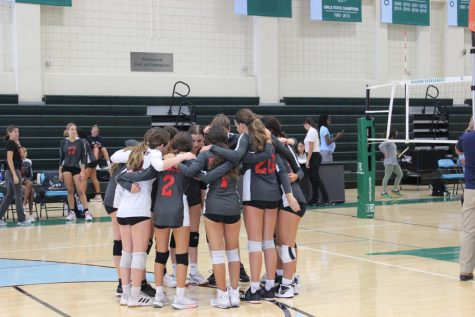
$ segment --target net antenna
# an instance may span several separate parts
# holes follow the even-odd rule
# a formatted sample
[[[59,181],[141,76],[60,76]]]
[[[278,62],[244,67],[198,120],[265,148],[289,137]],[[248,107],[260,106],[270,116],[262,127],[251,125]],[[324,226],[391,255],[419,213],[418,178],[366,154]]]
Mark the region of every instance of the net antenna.
[[[421,113],[426,113],[427,101],[432,101],[430,105],[434,107],[434,113],[439,105],[436,101],[449,101],[454,105],[464,105],[468,99],[475,100],[472,96],[475,94],[475,83],[472,83],[472,76],[461,76],[457,77],[449,77],[409,80],[394,81],[389,83],[366,87],[366,114],[367,118],[371,114],[382,114],[387,113],[387,125],[385,138],[367,138],[371,142],[383,142],[388,140],[391,132],[391,125],[395,99],[398,98],[403,98],[405,107],[405,135],[404,139],[392,139],[391,141],[396,143],[417,144],[439,144],[443,145],[452,144],[456,144],[458,140],[427,138],[419,138],[415,139],[410,137],[410,106],[416,106],[421,108]],[[385,110],[371,110],[371,92],[382,89],[390,89],[389,109]],[[472,102],[472,116],[475,112],[475,103]],[[472,47],[472,58],[475,59],[475,49]],[[438,93],[432,94],[428,91],[432,90]],[[445,99],[436,99],[438,97]],[[420,101],[418,103],[412,100]],[[416,105],[410,103],[413,101]]]

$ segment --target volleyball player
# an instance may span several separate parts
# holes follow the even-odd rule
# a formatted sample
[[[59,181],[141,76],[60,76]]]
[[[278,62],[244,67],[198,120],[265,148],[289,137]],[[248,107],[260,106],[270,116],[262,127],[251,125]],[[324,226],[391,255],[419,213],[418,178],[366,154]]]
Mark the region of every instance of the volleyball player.
[[[87,157],[85,141],[79,138],[78,139],[77,126],[73,123],[69,123],[66,127],[64,134],[66,138],[61,141],[60,146],[60,156],[59,177],[62,182],[64,182],[68,192],[68,215],[65,220],[71,221],[77,218],[71,208],[74,204],[74,186],[79,196],[83,209],[86,221],[93,221],[92,215],[88,208],[88,204],[83,184],[85,177],[85,167],[87,163]]]

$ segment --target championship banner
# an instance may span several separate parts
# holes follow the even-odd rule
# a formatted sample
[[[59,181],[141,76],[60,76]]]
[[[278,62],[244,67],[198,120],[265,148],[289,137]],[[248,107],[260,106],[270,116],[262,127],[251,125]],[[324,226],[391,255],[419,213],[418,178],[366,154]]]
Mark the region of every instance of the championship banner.
[[[448,25],[451,26],[467,27],[468,25],[469,0],[448,0]]]
[[[381,0],[381,20],[383,23],[404,24],[411,25],[426,26],[430,26],[430,0]]]
[[[311,20],[326,21],[351,22],[362,22],[362,12],[361,14],[362,5],[361,0],[311,0]]]
[[[275,17],[283,17],[292,18],[292,5],[291,0],[234,0],[234,10],[235,14],[242,15],[262,16]]]
[[[18,3],[26,3],[43,5],[60,6],[72,6],[72,0],[14,0]]]

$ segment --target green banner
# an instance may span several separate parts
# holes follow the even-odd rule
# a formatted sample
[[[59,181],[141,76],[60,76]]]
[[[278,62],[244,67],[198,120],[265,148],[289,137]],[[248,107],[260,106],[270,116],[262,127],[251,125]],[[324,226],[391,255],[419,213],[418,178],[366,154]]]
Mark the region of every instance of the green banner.
[[[361,22],[362,18],[361,7],[362,7],[361,0],[311,0],[311,20],[328,21],[351,22]]]
[[[448,0],[448,25],[451,26],[467,27],[468,25],[469,0]]]
[[[292,4],[291,0],[234,0],[234,10],[236,14],[247,15],[261,16],[278,17],[285,17],[292,18]]]
[[[430,0],[381,0],[381,21],[386,23],[403,24],[423,26],[430,26]]]
[[[23,3],[38,4],[43,5],[62,6],[72,6],[72,0],[14,0],[18,3]]]

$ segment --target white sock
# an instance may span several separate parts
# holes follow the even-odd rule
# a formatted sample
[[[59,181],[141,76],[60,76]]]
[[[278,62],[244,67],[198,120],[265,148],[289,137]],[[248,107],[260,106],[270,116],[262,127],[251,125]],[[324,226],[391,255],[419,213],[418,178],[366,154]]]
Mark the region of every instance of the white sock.
[[[179,298],[183,298],[185,295],[185,288],[178,288],[177,286],[176,291],[176,296]]]
[[[110,167],[111,163],[111,161],[109,160],[107,160],[107,166]]]
[[[173,274],[175,277],[177,274],[177,264],[172,264]]]
[[[265,285],[265,289],[267,290],[271,290],[275,285],[275,281],[273,280],[266,280]]]
[[[141,287],[133,287],[132,285],[131,290],[131,299],[136,300],[138,299],[140,295]]]
[[[131,285],[129,284],[125,284],[127,285],[122,284],[123,294],[124,298],[129,298],[131,293]]]
[[[198,272],[198,270],[197,263],[190,263],[189,268],[191,276],[192,275],[196,275]]]
[[[160,294],[163,293],[163,286],[156,286],[155,290],[156,288],[156,294]]]
[[[282,285],[288,286],[292,284],[292,280],[290,279],[286,279],[284,276],[282,279]]]
[[[260,288],[260,283],[258,282],[251,282],[251,292],[253,293],[257,292]]]
[[[277,269],[276,271],[276,275],[281,276],[283,276],[283,269]]]

